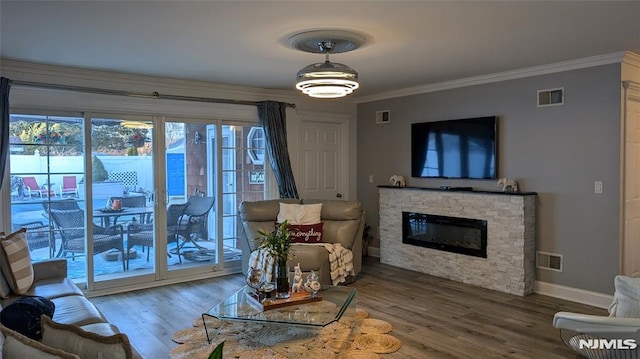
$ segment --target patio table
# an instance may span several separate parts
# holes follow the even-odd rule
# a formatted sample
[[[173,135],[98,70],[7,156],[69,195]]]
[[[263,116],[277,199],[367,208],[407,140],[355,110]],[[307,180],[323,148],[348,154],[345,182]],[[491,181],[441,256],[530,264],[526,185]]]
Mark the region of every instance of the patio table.
[[[120,210],[116,211],[101,209],[97,209],[93,211],[93,218],[100,218],[102,227],[108,227],[112,223],[116,223],[119,217],[126,216],[134,216],[143,217],[154,212],[154,206],[148,206],[146,207],[125,207]]]

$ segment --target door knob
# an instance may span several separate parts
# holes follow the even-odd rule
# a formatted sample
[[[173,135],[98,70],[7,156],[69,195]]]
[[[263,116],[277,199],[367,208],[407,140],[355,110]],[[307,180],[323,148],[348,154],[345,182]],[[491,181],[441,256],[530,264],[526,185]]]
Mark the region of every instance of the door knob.
[[[341,193],[337,193],[336,196],[338,198],[342,198],[342,194]]]

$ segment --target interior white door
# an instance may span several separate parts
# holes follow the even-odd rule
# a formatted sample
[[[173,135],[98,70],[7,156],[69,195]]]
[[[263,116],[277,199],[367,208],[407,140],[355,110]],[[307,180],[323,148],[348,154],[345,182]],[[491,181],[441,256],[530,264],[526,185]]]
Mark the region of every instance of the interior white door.
[[[627,93],[625,119],[625,147],[624,192],[624,221],[622,255],[622,274],[629,275],[640,270],[640,87],[627,87]]]
[[[302,121],[301,128],[301,178],[298,182],[298,190],[300,198],[327,199],[342,199],[345,195],[344,165],[345,153],[343,139],[345,135],[343,131],[345,126],[341,123],[306,121]]]

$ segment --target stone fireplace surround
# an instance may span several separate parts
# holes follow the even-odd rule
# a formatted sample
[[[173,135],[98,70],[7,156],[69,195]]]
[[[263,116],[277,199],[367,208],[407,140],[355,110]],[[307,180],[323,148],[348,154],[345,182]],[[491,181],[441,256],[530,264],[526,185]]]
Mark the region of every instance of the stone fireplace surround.
[[[456,191],[431,188],[397,187],[379,186],[380,243],[380,257],[382,263],[507,293],[523,296],[533,292],[535,277],[535,213],[536,193],[522,193],[514,194],[499,192],[477,191]],[[487,258],[482,258],[448,252],[402,243],[402,211],[456,217],[470,218],[488,221]]]

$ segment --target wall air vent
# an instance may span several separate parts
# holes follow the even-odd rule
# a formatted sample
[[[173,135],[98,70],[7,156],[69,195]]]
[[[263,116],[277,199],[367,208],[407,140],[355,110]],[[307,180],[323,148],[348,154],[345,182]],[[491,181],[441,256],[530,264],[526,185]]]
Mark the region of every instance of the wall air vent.
[[[376,124],[383,124],[390,123],[390,111],[388,110],[383,110],[381,111],[376,111],[375,120],[376,120]]]
[[[563,256],[559,254],[550,253],[537,251],[536,254],[536,267],[538,268],[550,270],[555,271],[562,272],[562,268]]]
[[[542,107],[564,105],[564,88],[557,88],[553,89],[549,89],[541,90],[537,91],[537,107]]]

